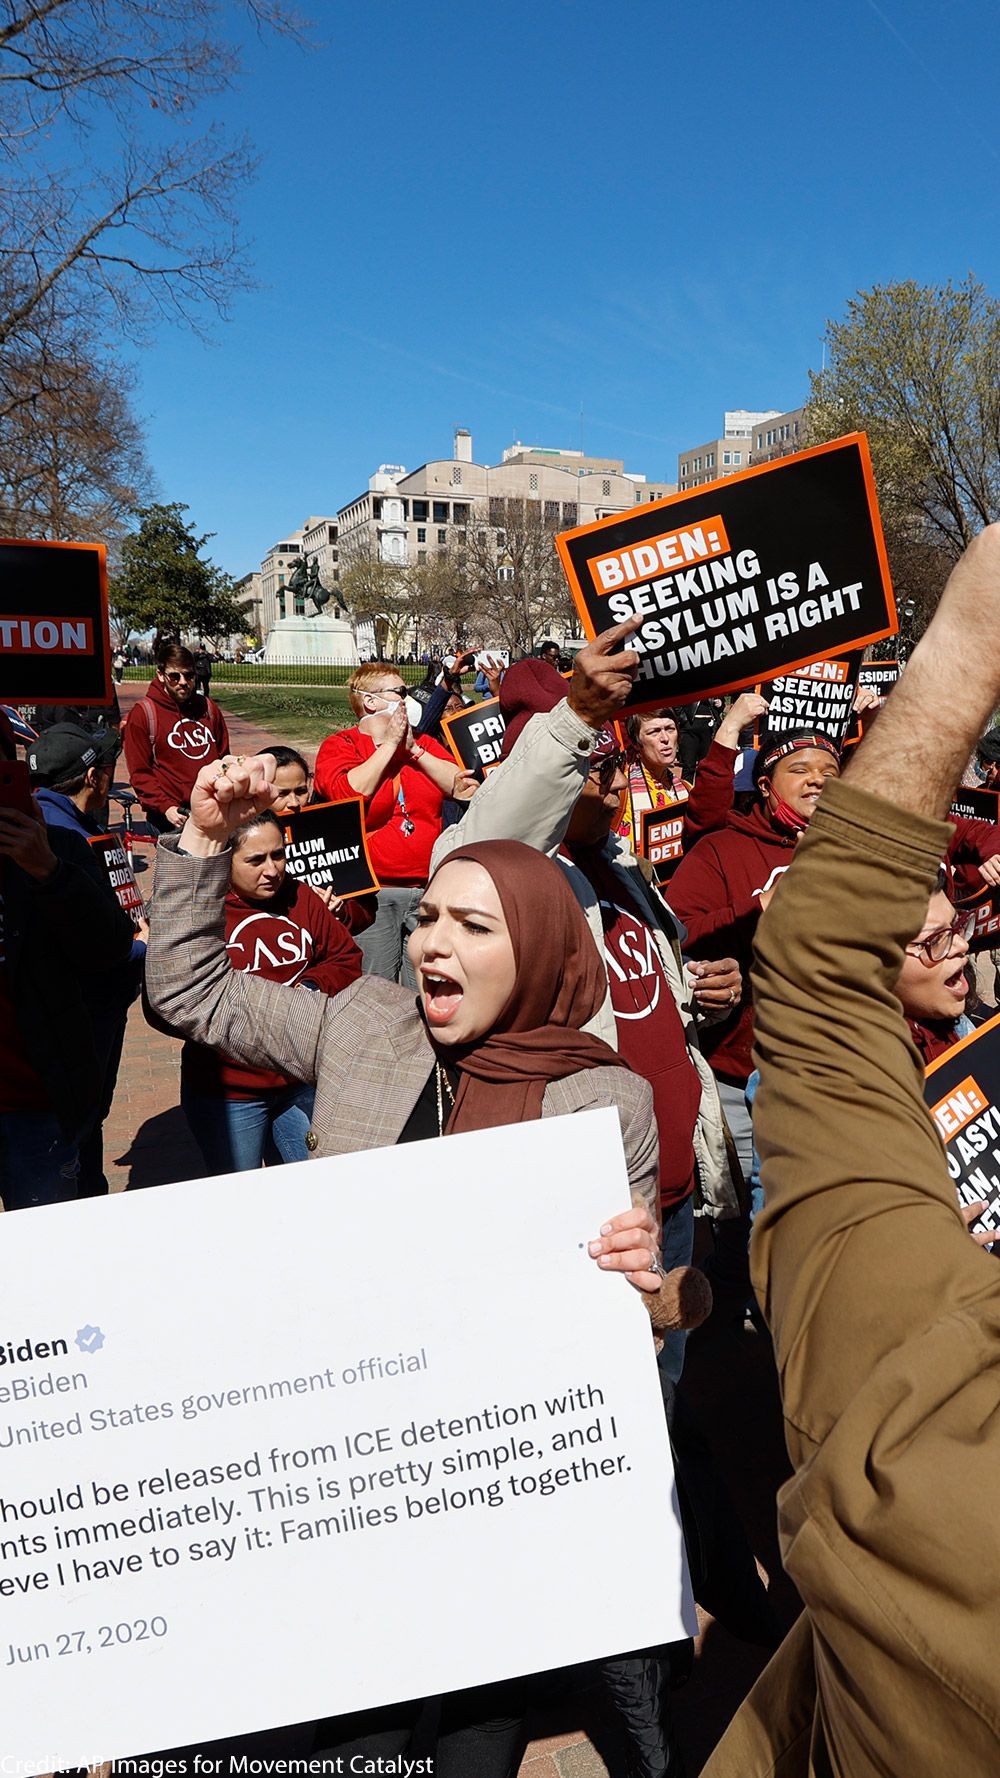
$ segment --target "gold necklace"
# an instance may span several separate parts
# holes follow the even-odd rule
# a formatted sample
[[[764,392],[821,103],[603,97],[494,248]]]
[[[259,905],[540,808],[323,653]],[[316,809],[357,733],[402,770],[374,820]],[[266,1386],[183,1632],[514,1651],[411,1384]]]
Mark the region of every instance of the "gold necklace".
[[[455,1094],[440,1061],[436,1061],[435,1068],[437,1099],[438,1130],[439,1136],[444,1134],[445,1123],[444,1106],[444,1094],[449,1102],[449,1114],[455,1103]]]

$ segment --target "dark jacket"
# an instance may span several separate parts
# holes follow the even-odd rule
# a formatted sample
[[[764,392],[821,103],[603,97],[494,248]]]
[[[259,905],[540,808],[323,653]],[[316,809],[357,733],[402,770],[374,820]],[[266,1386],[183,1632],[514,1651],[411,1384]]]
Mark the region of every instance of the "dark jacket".
[[[48,828],[49,843],[59,862],[51,879],[40,884],[9,859],[4,860],[3,883],[6,966],[11,1001],[29,1059],[38,1074],[66,1136],[75,1137],[97,1107],[104,1075],[84,994],[88,979],[128,959],[134,936],[131,918],[122,910],[80,836],[64,829]]]

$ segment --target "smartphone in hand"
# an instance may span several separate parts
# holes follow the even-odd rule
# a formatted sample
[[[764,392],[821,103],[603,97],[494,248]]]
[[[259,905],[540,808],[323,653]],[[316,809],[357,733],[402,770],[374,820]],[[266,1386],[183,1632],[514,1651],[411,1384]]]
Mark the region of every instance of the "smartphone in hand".
[[[21,761],[0,760],[0,810],[12,808],[32,819],[36,818],[31,796],[30,779],[27,764]]]

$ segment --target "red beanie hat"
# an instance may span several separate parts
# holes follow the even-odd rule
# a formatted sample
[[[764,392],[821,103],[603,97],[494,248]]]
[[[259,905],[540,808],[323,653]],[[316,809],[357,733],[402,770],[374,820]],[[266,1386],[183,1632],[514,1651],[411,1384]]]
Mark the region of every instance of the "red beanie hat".
[[[500,710],[505,719],[506,727],[501,750],[501,759],[509,755],[526,724],[534,714],[551,710],[567,696],[567,682],[550,662],[535,658],[527,658],[512,665],[502,678],[499,695]]]

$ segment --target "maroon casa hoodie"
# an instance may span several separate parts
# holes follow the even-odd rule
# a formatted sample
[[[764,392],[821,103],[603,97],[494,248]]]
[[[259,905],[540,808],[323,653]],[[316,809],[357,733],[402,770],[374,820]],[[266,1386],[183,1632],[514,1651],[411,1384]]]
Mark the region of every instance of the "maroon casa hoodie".
[[[197,694],[181,709],[155,677],[145,697],[132,708],[122,724],[121,734],[130,781],[143,807],[165,815],[168,808],[188,801],[193,784],[201,768],[229,752],[229,738],[223,714],[213,701]]]
[[[343,924],[330,912],[311,886],[287,878],[279,894],[269,903],[248,902],[230,888],[225,901],[226,945],[231,967],[285,985],[289,990],[308,991],[304,986],[334,997],[362,974],[361,952]],[[296,1084],[280,1071],[251,1067],[188,1039],[182,1051],[182,1075],[189,1085],[202,1095],[237,1099],[258,1098],[263,1094]]]
[[[750,981],[754,936],[760,913],[759,892],[774,887],[793,857],[796,836],[773,827],[769,813],[758,803],[748,816],[731,813],[724,828],[701,839],[682,860],[665,891],[670,907],[687,928],[686,952],[698,959],[736,958],[744,978],[741,1001],[727,1020],[700,1028],[700,1044],[716,1073],[729,1080],[744,1082],[752,1071],[753,1012]]]

